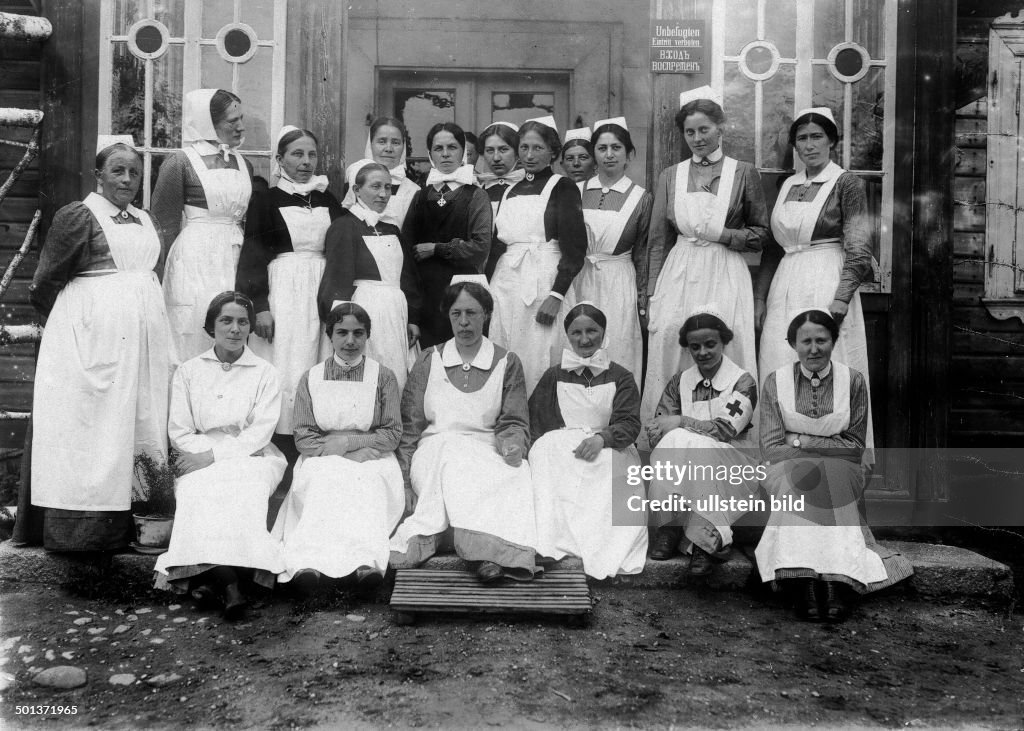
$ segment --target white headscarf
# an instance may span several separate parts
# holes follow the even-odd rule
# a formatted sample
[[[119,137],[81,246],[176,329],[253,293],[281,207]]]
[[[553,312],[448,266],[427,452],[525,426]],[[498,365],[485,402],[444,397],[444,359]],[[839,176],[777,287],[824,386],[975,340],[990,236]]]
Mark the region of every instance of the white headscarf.
[[[394,184],[399,184],[407,178],[406,166],[407,148],[405,140],[403,139],[400,158],[398,164],[393,168],[389,169]],[[371,133],[368,131],[366,144],[364,151],[364,158],[373,161]],[[392,125],[382,125],[386,127]]]
[[[300,183],[291,179],[280,165],[277,159],[277,152],[282,138],[289,133],[295,131],[302,131],[297,127],[290,125],[285,125],[279,132],[275,141],[271,166],[271,176],[278,176],[277,187],[290,194],[306,195],[315,190],[323,193],[327,188],[330,182],[325,175],[313,175],[306,183]]]
[[[218,135],[211,116],[210,103],[218,89],[196,89],[185,94],[182,107],[182,145],[192,145],[201,155],[221,153],[226,163],[229,159],[230,154],[237,151],[238,146],[232,147],[219,141]]]
[[[383,214],[375,211],[366,206],[355,194],[354,189],[358,173],[367,165],[376,164],[372,158],[367,157],[348,166],[346,170],[346,181],[349,186],[344,205],[348,208],[350,212],[369,226],[375,228]],[[351,197],[351,203],[348,202]]]

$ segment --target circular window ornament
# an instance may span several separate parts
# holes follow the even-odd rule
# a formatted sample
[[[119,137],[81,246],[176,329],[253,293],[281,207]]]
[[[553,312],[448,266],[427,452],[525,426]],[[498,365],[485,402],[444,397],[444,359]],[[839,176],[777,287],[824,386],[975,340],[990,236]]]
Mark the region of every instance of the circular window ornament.
[[[773,43],[763,40],[756,40],[746,45],[740,53],[738,65],[743,74],[754,81],[763,81],[771,78],[777,73],[780,63],[780,53]]]
[[[256,54],[258,40],[255,30],[249,25],[242,23],[235,23],[226,25],[220,29],[216,37],[216,47],[219,54],[224,60],[234,63],[243,63],[251,59]]]
[[[827,58],[828,67],[833,76],[842,82],[851,83],[859,81],[866,75],[870,68],[870,55],[864,47],[854,42],[845,42],[836,45],[830,51]]]
[[[166,25],[154,19],[143,19],[133,24],[128,31],[128,46],[132,54],[143,60],[153,60],[162,56],[168,48],[170,35]]]

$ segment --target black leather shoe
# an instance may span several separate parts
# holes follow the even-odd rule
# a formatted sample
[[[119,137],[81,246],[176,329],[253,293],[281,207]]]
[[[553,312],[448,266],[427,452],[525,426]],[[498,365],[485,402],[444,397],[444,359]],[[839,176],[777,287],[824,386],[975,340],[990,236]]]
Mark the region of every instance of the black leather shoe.
[[[203,584],[195,587],[191,591],[191,596],[199,609],[204,610],[217,608],[220,604],[220,599],[215,589],[208,584]]]
[[[247,607],[247,603],[236,582],[225,587],[224,594],[225,606],[223,615],[225,620],[230,621],[235,621],[243,618]]]
[[[712,558],[707,552],[695,545],[693,546],[688,568],[688,574],[692,577],[703,577],[708,575],[712,572],[713,564]]]
[[[824,584],[825,619],[831,623],[838,623],[844,621],[848,615],[849,610],[849,606],[845,598],[845,586],[839,582],[826,581]]]
[[[799,618],[806,621],[816,622],[821,619],[821,614],[819,606],[819,602],[818,581],[813,579],[798,579],[800,585],[797,594],[796,613]]]
[[[653,542],[653,546],[650,552],[650,559],[658,561],[670,560],[676,554],[676,548],[680,538],[680,532],[678,528],[670,527],[662,527],[657,530]]]
[[[481,562],[476,571],[477,579],[483,583],[493,583],[503,579],[503,572],[502,567],[493,562],[487,561]]]

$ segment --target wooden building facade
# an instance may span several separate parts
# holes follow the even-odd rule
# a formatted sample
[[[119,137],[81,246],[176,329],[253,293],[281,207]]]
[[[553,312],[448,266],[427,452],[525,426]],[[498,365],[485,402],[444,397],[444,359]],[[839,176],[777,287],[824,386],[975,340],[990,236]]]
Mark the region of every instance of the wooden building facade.
[[[683,143],[672,123],[679,92],[708,82],[726,96],[726,152],[760,167],[769,201],[794,163],[784,135],[795,109],[831,105],[843,130],[839,162],[865,179],[876,215],[876,280],[864,288],[876,440],[882,447],[1015,446],[1024,435],[1024,283],[1017,257],[1017,185],[992,185],[990,36],[995,19],[1024,6],[1024,0],[559,0],[512,0],[499,6],[467,0],[355,0],[351,4],[322,0],[25,0],[0,4],[0,11],[45,15],[55,28],[47,43],[0,47],[0,106],[39,107],[46,112],[43,155],[0,209],[0,258],[6,264],[39,200],[45,214],[91,190],[93,149],[96,133],[131,133],[144,151],[149,186],[166,152],[180,144],[180,96],[192,87],[220,86],[238,91],[246,107],[246,153],[266,177],[273,135],[282,123],[306,126],[320,136],[322,165],[339,191],[344,161],[362,158],[369,120],[381,114],[402,116],[410,127],[413,162],[423,157],[421,137],[432,122],[450,120],[477,132],[493,120],[553,114],[562,130],[620,114],[627,117],[639,152],[629,175],[649,185],[682,155]],[[946,472],[919,470],[894,457],[878,465],[869,494],[875,504],[905,512],[949,496]],[[703,31],[699,73],[652,73],[651,24],[654,19],[686,23]],[[0,352],[1,409],[28,410],[31,406],[32,348],[18,345]],[[2,307],[5,323],[32,321],[26,293],[36,259],[24,263]],[[7,447],[20,444],[18,422],[3,422],[0,440]],[[0,147],[0,176],[6,176],[18,149]],[[1021,114],[1018,69],[1015,108],[998,123],[1008,125]],[[1017,47],[1011,21],[1005,21],[1009,55]]]

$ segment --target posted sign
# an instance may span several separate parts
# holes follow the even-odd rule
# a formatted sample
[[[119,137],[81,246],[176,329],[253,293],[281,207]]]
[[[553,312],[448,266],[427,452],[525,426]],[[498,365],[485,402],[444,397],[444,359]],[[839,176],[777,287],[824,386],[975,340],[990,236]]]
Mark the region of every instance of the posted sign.
[[[651,25],[651,71],[655,73],[704,74],[706,61],[705,56],[706,51],[705,20],[668,20],[654,19]]]

